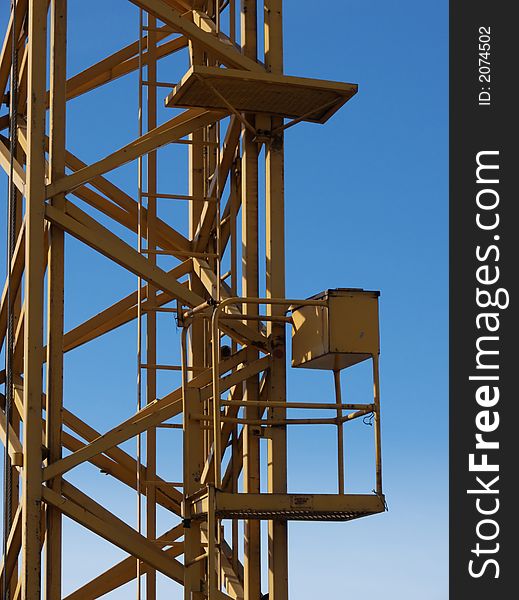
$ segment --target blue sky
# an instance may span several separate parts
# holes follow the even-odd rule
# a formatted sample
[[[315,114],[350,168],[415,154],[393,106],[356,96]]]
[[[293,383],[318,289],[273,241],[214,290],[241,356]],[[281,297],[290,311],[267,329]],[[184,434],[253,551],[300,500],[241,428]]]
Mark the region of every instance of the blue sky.
[[[381,372],[384,486],[390,511],[385,514],[344,524],[290,524],[290,587],[292,600],[334,597],[368,600],[382,594],[388,600],[443,600],[448,597],[447,379],[448,369],[447,325],[448,225],[447,2],[348,0],[331,6],[303,0],[285,0],[285,71],[289,74],[359,83],[359,92],[327,125],[301,124],[286,133],[287,297],[305,297],[332,287],[358,287],[381,290]],[[129,325],[108,335],[103,342],[78,349],[66,357],[65,404],[103,432],[135,411],[135,325]],[[137,136],[137,89],[134,75],[69,104],[68,148],[89,163]],[[138,25],[137,10],[125,0],[70,1],[69,76],[135,39]],[[67,241],[67,329],[135,289],[135,278],[72,239]],[[335,470],[335,431],[331,428],[302,428],[289,434],[289,488],[295,491],[334,492]],[[67,593],[124,554],[67,522],[64,589]],[[348,490],[370,492],[373,486],[372,429],[361,422],[346,426]],[[134,524],[136,497],[87,466],[70,473],[70,479]],[[292,400],[332,399],[332,373],[298,370],[289,372],[289,393]],[[162,185],[180,193],[185,187],[186,154],[184,148],[161,149]],[[161,463],[171,481],[180,476],[180,440],[171,433],[161,433]],[[365,365],[342,374],[346,397],[369,402],[370,386]],[[178,360],[178,341],[172,319],[163,319],[160,336],[162,362]],[[136,166],[132,163],[109,177],[129,193],[136,194]],[[177,81],[186,65],[167,59],[158,74],[162,81]],[[186,214],[185,206],[166,207],[161,214],[182,229]],[[160,379],[163,392],[178,384],[175,374]],[[127,587],[110,597],[123,598],[133,587]],[[5,23],[7,2],[2,2],[1,17]],[[176,585],[170,597],[182,597]],[[114,226],[113,230],[131,240],[126,233]],[[167,517],[161,514],[161,524],[168,525]],[[134,442],[124,448],[134,451]]]

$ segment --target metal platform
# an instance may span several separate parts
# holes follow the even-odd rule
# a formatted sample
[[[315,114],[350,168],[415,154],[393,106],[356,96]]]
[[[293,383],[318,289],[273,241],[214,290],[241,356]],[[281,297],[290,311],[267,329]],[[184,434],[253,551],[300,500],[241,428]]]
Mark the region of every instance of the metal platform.
[[[215,491],[215,513],[218,518],[225,519],[290,520],[307,521],[347,521],[383,512],[385,508],[384,496],[379,496],[372,494],[270,494],[234,494]],[[191,517],[195,519],[206,519],[209,507],[209,492],[204,493],[193,499],[191,506]]]
[[[320,123],[324,123],[357,92],[358,86],[354,84],[289,76],[269,73],[253,72],[195,65],[187,73],[165,100],[166,107],[197,107],[218,110],[225,110],[232,106],[236,111],[268,114]]]

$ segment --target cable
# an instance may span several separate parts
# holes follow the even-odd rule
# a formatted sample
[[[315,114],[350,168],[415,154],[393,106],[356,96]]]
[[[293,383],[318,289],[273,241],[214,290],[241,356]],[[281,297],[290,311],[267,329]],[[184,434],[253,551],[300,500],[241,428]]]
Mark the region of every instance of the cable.
[[[373,426],[374,414],[373,410],[372,412],[363,417],[363,423],[370,426]]]

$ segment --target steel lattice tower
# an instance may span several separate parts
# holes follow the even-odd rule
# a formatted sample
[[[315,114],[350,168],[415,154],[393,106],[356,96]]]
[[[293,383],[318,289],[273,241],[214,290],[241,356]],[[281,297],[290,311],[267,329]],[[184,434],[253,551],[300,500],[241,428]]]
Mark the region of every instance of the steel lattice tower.
[[[6,451],[4,556],[1,567],[1,597],[26,600],[62,598],[62,517],[70,518],[130,555],[67,598],[97,598],[132,580],[139,580],[137,597],[156,599],[158,571],[183,586],[185,600],[236,598],[261,600],[261,570],[268,568],[268,600],[288,600],[288,520],[349,520],[383,511],[378,370],[378,293],[354,289],[329,290],[309,299],[285,298],[284,131],[302,121],[325,122],[358,91],[356,85],[286,76],[283,70],[282,0],[265,0],[261,19],[256,0],[130,0],[141,11],[138,40],[67,79],[67,0],[13,0],[0,58],[0,92],[10,110],[0,117],[0,163],[9,178],[8,270],[1,300],[0,334],[6,357],[0,424]],[[63,392],[64,354],[134,320],[138,324],[138,407],[134,416],[101,433],[69,410]],[[67,102],[135,71],[139,76],[139,136],[131,143],[88,165],[66,147]],[[70,235],[138,277],[137,290],[70,331],[64,331],[64,237]],[[287,427],[300,424],[336,425],[338,486],[336,494],[292,494],[287,489]],[[376,493],[345,493],[343,428],[349,420],[374,414]],[[138,528],[132,527],[68,481],[66,473],[87,462],[138,493]],[[286,393],[286,334],[291,330],[293,367],[328,369],[334,373],[336,395],[332,402],[292,403]],[[158,150],[173,143],[184,147],[189,156],[189,194],[160,187]],[[374,396],[363,404],[345,404],[341,399],[340,370],[367,359],[373,362]],[[157,464],[157,429],[177,430],[183,441],[183,481],[165,481]],[[169,313],[178,322],[182,364],[161,364],[157,343],[160,313]],[[173,55],[189,67],[182,80],[169,88],[164,108],[160,93],[168,84],[157,79],[159,61]],[[181,234],[179,224],[159,217],[158,203],[171,200],[189,203],[188,235]],[[132,196],[110,181],[110,173],[133,160],[138,163],[139,187]],[[158,398],[157,375],[162,370],[179,371],[181,386]],[[268,521],[268,565],[262,565],[260,521]],[[133,234],[134,245],[120,238],[106,224],[107,217]],[[158,506],[171,513],[171,529],[157,529]],[[119,447],[132,438],[138,441],[135,455]],[[312,409],[332,411],[330,418],[311,418]],[[292,418],[292,409],[307,410],[308,418]],[[267,464],[262,466],[260,447],[267,444]],[[173,268],[162,267],[164,255],[176,261]],[[260,473],[266,473],[267,493],[260,486]]]

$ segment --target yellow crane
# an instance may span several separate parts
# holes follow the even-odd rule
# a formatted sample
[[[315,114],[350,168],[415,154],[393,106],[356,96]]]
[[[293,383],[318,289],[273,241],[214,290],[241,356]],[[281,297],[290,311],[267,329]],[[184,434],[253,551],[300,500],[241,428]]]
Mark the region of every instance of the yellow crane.
[[[358,92],[355,84],[296,77],[283,73],[282,0],[265,0],[262,19],[255,0],[130,0],[139,10],[139,39],[67,79],[67,0],[13,0],[0,56],[0,94],[9,103],[9,113],[0,118],[0,164],[9,177],[8,270],[1,300],[0,334],[6,357],[0,418],[5,453],[3,558],[0,573],[2,598],[62,600],[63,515],[125,551],[129,555],[66,597],[70,600],[98,598],[135,579],[137,598],[158,599],[157,572],[184,586],[184,599],[288,600],[288,521],[344,521],[383,512],[380,433],[378,292],[347,288],[327,290],[307,299],[285,297],[284,133],[304,120],[323,124]],[[137,321],[138,406],[135,414],[107,431],[98,431],[67,408],[63,392],[64,355],[131,321]],[[87,165],[66,146],[67,102],[132,73],[139,74],[139,136],[130,143]],[[69,331],[64,330],[65,236],[71,236],[139,278],[136,290]],[[337,493],[290,493],[287,487],[287,428],[299,425],[334,425],[337,439]],[[361,495],[346,492],[343,429],[350,421],[369,415],[374,417],[375,489]],[[137,528],[130,525],[70,482],[67,474],[87,462],[138,493]],[[292,367],[330,370],[335,378],[335,396],[327,401],[299,402],[286,397],[287,335],[292,335]],[[160,187],[159,149],[175,143],[187,153],[189,194]],[[373,362],[373,396],[353,405],[342,402],[340,371],[365,360]],[[157,431],[162,428],[182,437],[183,481],[168,481],[158,467]],[[157,342],[161,312],[178,321],[181,364],[161,363]],[[111,181],[110,173],[136,160],[140,180],[133,196]],[[178,83],[159,81],[158,65],[171,56],[189,67]],[[188,227],[161,216],[158,205],[170,200],[188,203]],[[156,378],[161,371],[179,372],[180,386],[159,397]],[[263,565],[260,522],[268,521],[268,561]],[[169,511],[171,528],[158,530],[157,509]],[[134,245],[114,233],[106,219],[132,234]],[[137,439],[136,455],[121,449],[121,443]],[[268,591],[261,593],[261,574],[268,569]],[[267,444],[267,463],[262,464],[261,444]],[[264,55],[258,56],[259,36],[263,36]],[[330,416],[316,418],[314,410],[327,411]],[[266,491],[259,485],[266,474]]]

